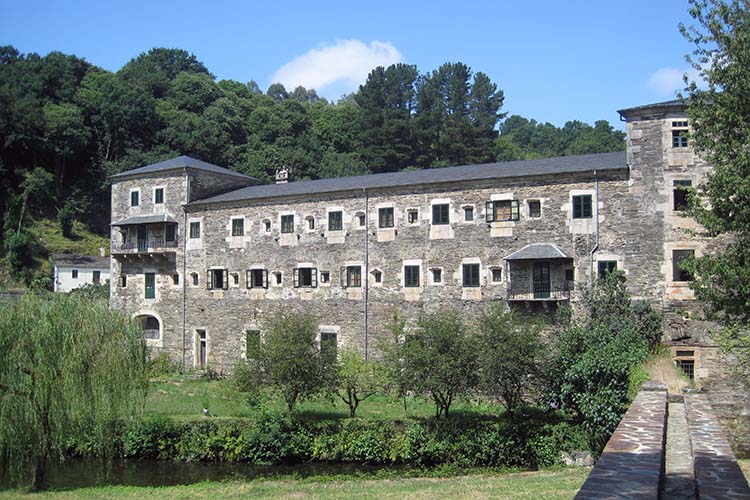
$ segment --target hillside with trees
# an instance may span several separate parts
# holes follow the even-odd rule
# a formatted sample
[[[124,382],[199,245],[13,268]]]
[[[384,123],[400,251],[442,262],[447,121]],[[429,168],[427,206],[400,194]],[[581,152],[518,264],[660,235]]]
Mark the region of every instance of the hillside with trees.
[[[374,69],[357,91],[334,103],[318,96],[314,89],[287,89],[275,82],[264,93],[256,83],[216,79],[199,59],[182,49],[155,48],[132,59],[115,73],[103,70],[76,56],[53,52],[46,55],[22,54],[12,46],[0,47],[0,213],[2,252],[14,280],[28,284],[35,276],[28,268],[35,267],[29,256],[46,257],[44,243],[34,239],[35,221],[56,221],[61,236],[70,238],[75,228],[105,235],[108,229],[109,175],[183,154],[238,170],[269,182],[277,167],[288,166],[295,180],[308,179],[617,150],[624,150],[624,133],[600,120],[593,126],[575,120],[560,127],[516,116],[504,117],[504,92],[483,72],[475,72],[463,63],[447,63],[432,71],[421,74],[414,65],[398,64]]]

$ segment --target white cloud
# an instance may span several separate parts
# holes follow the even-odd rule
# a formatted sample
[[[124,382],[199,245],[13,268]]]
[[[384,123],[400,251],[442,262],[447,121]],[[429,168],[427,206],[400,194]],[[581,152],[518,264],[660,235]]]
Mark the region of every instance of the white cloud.
[[[687,73],[690,80],[698,80],[698,74],[694,69],[660,68],[653,73],[649,79],[648,86],[655,90],[661,95],[674,95],[676,91],[684,89],[683,75]]]
[[[332,44],[323,45],[295,58],[278,69],[271,77],[271,83],[280,82],[290,91],[300,85],[308,89],[315,89],[319,95],[335,99],[346,93],[356,90],[358,86],[363,83],[371,70],[378,66],[386,66],[403,61],[403,55],[389,42],[372,41],[369,45],[359,40],[340,40]]]

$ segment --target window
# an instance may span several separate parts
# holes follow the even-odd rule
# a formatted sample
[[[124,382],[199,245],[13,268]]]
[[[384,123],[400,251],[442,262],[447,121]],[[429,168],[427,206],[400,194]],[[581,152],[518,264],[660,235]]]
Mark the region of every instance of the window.
[[[474,218],[474,207],[470,206],[466,206],[468,207],[464,207],[464,221],[467,222],[473,222]]]
[[[672,259],[673,281],[678,282],[683,282],[692,281],[692,276],[690,272],[681,268],[682,262],[687,259],[690,259],[694,257],[694,250],[673,250],[672,255]]]
[[[316,288],[318,283],[317,282],[317,268],[296,268],[294,271],[294,288]]]
[[[366,225],[366,218],[364,213],[358,213],[357,215],[358,223],[360,227],[365,227]]]
[[[197,273],[192,273],[191,276],[192,281],[192,285],[197,287],[199,284],[199,277]]]
[[[154,191],[154,204],[163,204],[164,202],[164,188],[156,188]]]
[[[502,269],[498,268],[495,268],[491,269],[491,278],[493,283],[500,283],[502,280]]]
[[[576,195],[572,197],[573,219],[592,218],[592,195]]]
[[[202,367],[206,366],[207,362],[207,335],[205,330],[196,330],[196,341],[197,345],[196,354],[196,364]]]
[[[509,221],[518,221],[520,217],[519,203],[518,200],[498,200],[496,201],[491,201],[486,203],[486,222]]]
[[[361,266],[348,266],[342,269],[342,287],[361,287]]]
[[[78,270],[74,269],[71,271],[71,275],[72,279],[78,279]]]
[[[281,215],[281,233],[294,233],[294,215]]]
[[[256,329],[250,329],[245,332],[246,355],[246,359],[257,360],[259,357],[261,345],[261,332]]]
[[[575,278],[574,269],[566,269],[565,272],[565,279],[567,282],[571,282],[575,281]]]
[[[195,239],[200,238],[200,222],[196,221],[194,222],[190,222],[190,226],[189,233],[191,239]]]
[[[410,224],[416,224],[418,221],[418,210],[416,209],[411,209],[407,210],[407,223]]]
[[[160,337],[160,328],[159,321],[156,317],[152,316],[141,316],[141,323],[143,334],[143,338],[150,340],[158,340]]]
[[[598,261],[597,269],[599,278],[601,279],[605,278],[606,275],[611,273],[617,270],[617,261]]]
[[[231,233],[233,237],[244,236],[244,219],[240,218],[232,219],[231,229],[232,233]]]
[[[309,217],[306,217],[307,225],[308,230],[314,230],[315,228],[315,218],[311,216],[307,216]]]
[[[139,206],[139,191],[131,191],[130,196],[130,203],[131,207],[135,207]]]
[[[145,299],[155,299],[155,273],[145,273]]]
[[[266,219],[266,220],[263,221],[265,232],[270,232],[271,230],[271,221]]]
[[[688,121],[672,121],[672,148],[684,148],[688,147]]]
[[[119,282],[118,283],[120,287],[125,288],[127,285],[127,277],[125,274],[121,274],[119,278]]]
[[[431,270],[432,278],[432,282],[436,284],[441,283],[442,283],[442,269],[440,268],[434,268],[432,269]]]
[[[175,224],[167,224],[165,227],[165,241],[170,242],[175,242],[177,239],[177,225]]]
[[[340,211],[333,212],[328,212],[328,231],[341,231],[343,228],[343,213]]]
[[[101,272],[98,270],[94,270],[92,273],[92,283],[95,284],[100,284]]]
[[[275,285],[280,286],[282,285],[282,272],[278,271],[277,271],[273,273]]]
[[[224,269],[212,269],[207,271],[207,289],[211,290],[218,289],[228,289],[229,279],[228,270]]]
[[[180,278],[179,274],[176,274],[176,273],[172,275],[173,285],[175,285],[176,286],[180,284]]]
[[[375,283],[378,284],[382,283],[382,272],[379,270],[373,270],[371,274],[372,274]]]
[[[674,202],[673,207],[674,211],[685,211],[688,207],[688,191],[692,184],[692,180],[673,180],[673,194]]]
[[[529,218],[541,218],[541,202],[538,200],[529,200],[527,204],[528,208],[528,214]]]
[[[446,225],[450,223],[449,208],[449,204],[436,204],[432,206],[432,225]]]
[[[677,359],[675,361],[676,367],[682,371],[690,380],[694,380],[694,372],[695,360],[687,360]]]
[[[320,337],[320,352],[321,360],[327,365],[331,366],[337,361],[337,334],[334,332],[321,332]]]
[[[480,264],[462,264],[463,276],[463,287],[480,287]]]
[[[246,284],[247,288],[268,288],[268,274],[267,270],[263,269],[251,269],[246,272]]]
[[[420,287],[420,265],[405,265],[404,268],[404,287]]]
[[[239,274],[237,273],[232,273],[232,282],[233,286],[239,286]]]
[[[378,212],[378,228],[389,228],[394,227],[394,207],[388,207],[386,208],[380,208]]]
[[[320,274],[320,283],[323,284],[329,284],[330,282],[330,272],[328,271],[321,271]]]

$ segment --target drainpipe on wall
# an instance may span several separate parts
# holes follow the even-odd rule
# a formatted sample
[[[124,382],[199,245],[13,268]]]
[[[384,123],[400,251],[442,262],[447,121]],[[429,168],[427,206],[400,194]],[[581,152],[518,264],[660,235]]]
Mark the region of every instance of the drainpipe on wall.
[[[368,334],[369,300],[369,196],[366,188],[363,188],[365,203],[365,263],[364,282],[365,286],[364,295],[364,348],[365,362],[367,362],[369,358],[369,339]]]
[[[187,254],[186,252],[188,228],[187,223],[187,213],[184,205],[183,207],[183,261],[182,266],[183,270],[182,275],[182,355],[181,372],[184,374],[186,366],[186,298],[187,282],[186,267]],[[190,176],[186,173],[186,203],[189,202],[190,184]]]
[[[594,279],[593,269],[594,255],[599,249],[599,216],[598,212],[599,190],[599,185],[598,178],[596,170],[594,170],[595,184],[595,199],[594,204],[596,216],[595,223],[595,243],[594,247],[590,250],[590,275],[589,284],[590,288],[593,287]]]

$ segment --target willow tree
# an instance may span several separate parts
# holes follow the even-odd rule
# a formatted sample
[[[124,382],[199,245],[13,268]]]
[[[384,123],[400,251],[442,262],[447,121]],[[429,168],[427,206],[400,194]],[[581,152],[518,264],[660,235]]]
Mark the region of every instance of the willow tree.
[[[116,422],[133,414],[145,396],[145,349],[139,329],[127,316],[109,309],[105,301],[95,301],[84,297],[54,294],[47,296],[28,295],[16,304],[0,302],[0,476],[17,484],[30,483],[33,489],[44,489],[46,468],[50,463],[64,461],[66,449],[72,441],[85,442],[92,446],[94,454],[107,457],[113,449],[116,436]]]

